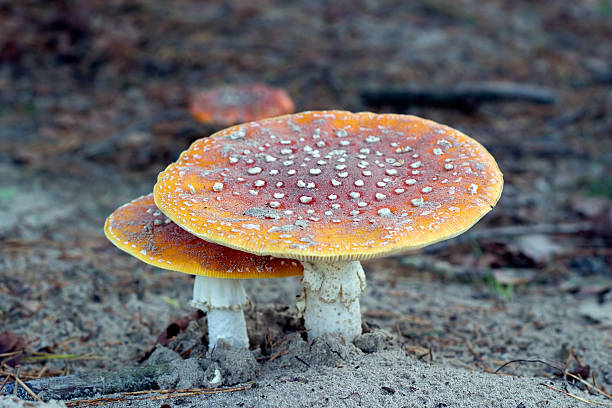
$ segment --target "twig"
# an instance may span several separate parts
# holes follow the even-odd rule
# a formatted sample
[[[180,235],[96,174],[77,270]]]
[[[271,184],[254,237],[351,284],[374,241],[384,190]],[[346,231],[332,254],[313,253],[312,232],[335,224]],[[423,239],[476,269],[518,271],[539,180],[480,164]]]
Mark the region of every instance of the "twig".
[[[482,367],[486,372],[491,373],[495,373],[486,363],[480,354],[475,351],[472,346],[468,343],[466,345],[468,349],[469,352],[481,363]]]
[[[611,400],[612,400],[612,396],[605,391],[597,387],[594,383],[590,384],[582,378],[570,372],[566,369],[562,369],[554,365],[542,360],[536,359],[531,360],[527,359],[517,359],[508,361],[497,368],[494,372],[496,374],[508,365],[512,363],[520,363],[524,362],[529,363],[540,363],[559,371],[559,374],[564,375],[566,378],[569,377],[578,381],[589,388],[591,388],[602,395]]]
[[[86,405],[94,406],[103,404],[121,402],[144,400],[157,400],[184,397],[192,396],[213,394],[235,392],[248,390],[255,387],[255,382],[246,386],[226,388],[212,388],[190,389],[184,389],[174,390],[170,389],[129,392],[122,393],[117,397],[105,397],[90,399],[76,400],[65,402],[67,407],[76,407]],[[157,395],[152,395],[136,398],[126,398],[143,395],[144,394],[159,394]]]
[[[1,386],[0,384],[0,393],[3,390],[8,381],[10,377],[10,375],[7,375],[5,379],[2,384]]]
[[[479,268],[466,268],[461,266],[453,265],[445,261],[434,260],[419,256],[409,256],[411,255],[398,258],[401,265],[421,271],[426,271],[448,277],[461,282],[472,282],[475,280],[484,280],[488,278],[490,272]]]
[[[345,397],[339,397],[340,399],[345,400],[355,395],[358,396],[359,400],[359,406],[361,406],[362,400],[361,395],[357,392],[353,392],[351,393]]]
[[[110,394],[118,392],[128,392],[158,388],[158,376],[166,374],[169,364],[160,364],[160,365],[131,368],[116,371],[100,372],[85,374],[48,377],[25,382],[26,385],[42,399],[58,399],[62,400],[87,397],[93,394]],[[25,399],[31,399],[31,397],[19,383],[9,383],[5,385],[3,393],[9,394],[17,392],[18,397]]]
[[[296,359],[305,365],[309,368],[311,367],[310,364],[305,361],[298,356],[295,356]]]
[[[568,392],[547,384],[543,383],[539,383],[539,384],[568,396],[576,399],[583,402],[602,406],[612,407],[612,404],[605,403],[587,399],[570,393]]]
[[[471,231],[451,240],[446,241],[429,246],[423,251],[426,253],[433,253],[445,249],[450,246],[461,244],[473,240],[485,240],[494,238],[511,237],[538,234],[575,234],[580,232],[591,231],[594,227],[592,223],[588,222],[580,222],[578,223],[552,224],[538,224],[520,225],[491,228],[475,230]]]
[[[29,394],[34,400],[43,402],[42,401],[38,396],[38,395],[33,392],[20,378],[15,375],[13,375],[14,378],[17,383],[23,387],[28,394]]]
[[[431,106],[467,109],[473,109],[478,105],[485,102],[497,102],[518,101],[542,104],[555,104],[556,96],[552,89],[524,84],[507,82],[478,82],[476,83],[465,83],[446,88],[428,88],[416,86],[412,86],[402,89],[365,90],[360,93],[362,101],[367,105],[378,107],[383,106],[390,106],[404,108],[412,105]]]

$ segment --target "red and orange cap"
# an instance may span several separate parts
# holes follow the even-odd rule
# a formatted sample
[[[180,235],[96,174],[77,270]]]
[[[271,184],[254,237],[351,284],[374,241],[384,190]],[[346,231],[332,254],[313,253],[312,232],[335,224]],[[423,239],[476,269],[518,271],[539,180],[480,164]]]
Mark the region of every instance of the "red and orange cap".
[[[219,278],[235,278],[239,279],[295,276],[303,274],[302,264],[294,260],[274,258],[269,256],[258,256],[208,242],[186,232],[159,211],[154,202],[153,195],[149,194],[128,203],[119,208],[108,217],[105,224],[105,234],[111,242],[124,251],[149,264],[162,268],[197,275],[201,275]]]
[[[262,120],[227,128],[208,138],[198,140],[159,176],[154,189],[155,202],[165,214],[188,231],[208,241],[260,255],[268,255],[313,261],[358,260],[421,247],[461,234],[475,223],[495,205],[501,195],[503,180],[495,160],[482,145],[455,129],[418,117],[393,114],[353,113],[342,111],[313,111]]]
[[[243,85],[227,85],[213,88],[199,92],[192,99],[190,103],[190,112],[200,123],[211,123],[223,126],[228,126],[249,121],[253,121],[275,116],[293,113],[295,108],[292,100],[285,90],[260,83]]]

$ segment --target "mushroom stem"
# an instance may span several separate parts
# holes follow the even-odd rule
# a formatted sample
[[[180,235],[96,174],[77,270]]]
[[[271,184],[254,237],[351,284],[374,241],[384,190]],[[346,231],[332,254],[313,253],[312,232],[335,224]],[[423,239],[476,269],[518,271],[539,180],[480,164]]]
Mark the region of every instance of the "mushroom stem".
[[[309,338],[315,338],[326,333],[339,334],[349,341],[361,333],[361,316],[359,302],[359,296],[365,290],[366,284],[364,271],[359,261],[341,262],[302,262],[304,269],[302,294],[297,306],[304,315],[305,323]]]
[[[248,348],[249,343],[243,309],[249,302],[240,279],[224,279],[202,276],[195,276],[193,299],[191,305],[207,312],[209,343],[209,349],[213,349],[221,338],[233,348]]]

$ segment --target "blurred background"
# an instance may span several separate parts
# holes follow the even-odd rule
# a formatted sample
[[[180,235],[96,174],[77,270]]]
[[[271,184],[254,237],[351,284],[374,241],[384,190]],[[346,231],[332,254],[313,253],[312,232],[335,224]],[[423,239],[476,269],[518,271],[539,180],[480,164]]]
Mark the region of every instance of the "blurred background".
[[[466,237],[431,247],[419,254],[369,262],[367,269],[398,277],[414,276],[445,286],[444,282],[471,283],[471,297],[503,302],[519,296],[561,297],[556,306],[581,297],[595,302],[581,313],[574,332],[579,333],[583,323],[612,326],[612,176],[612,2],[608,0],[554,1],[465,0],[387,1],[382,0],[244,1],[143,0],[35,1],[0,0],[0,303],[0,325],[28,338],[35,351],[95,350],[100,355],[123,346],[128,360],[148,348],[173,311],[172,306],[188,297],[190,278],[156,271],[120,253],[106,241],[101,230],[105,217],[119,205],[151,190],[157,174],[196,138],[205,137],[221,127],[196,121],[189,113],[189,100],[201,90],[230,84],[264,83],[287,90],[298,110],[339,109],[416,114],[454,127],[480,141],[494,155],[506,178],[503,196],[497,207]],[[411,347],[441,347],[442,341],[413,322],[403,338]],[[79,309],[102,314],[115,331],[102,342],[97,322],[75,315]],[[129,316],[137,310],[146,333]],[[384,317],[371,315],[374,322],[393,327]],[[269,294],[261,300],[288,303]],[[371,293],[376,294],[376,273],[372,273]],[[128,347],[127,338],[141,342]],[[609,349],[598,339],[599,351]],[[76,334],[74,343],[64,343]]]

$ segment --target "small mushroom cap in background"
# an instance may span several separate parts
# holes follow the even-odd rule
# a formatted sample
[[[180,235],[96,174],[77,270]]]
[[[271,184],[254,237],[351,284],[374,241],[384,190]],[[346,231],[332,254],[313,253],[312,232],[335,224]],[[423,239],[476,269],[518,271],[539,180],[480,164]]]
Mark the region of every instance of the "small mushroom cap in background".
[[[294,260],[275,258],[268,256],[259,256],[207,242],[186,232],[161,213],[154,203],[153,195],[149,194],[134,200],[120,207],[107,218],[104,229],[107,237],[114,245],[133,256],[149,264],[162,268],[197,275],[228,279],[233,278],[239,279],[285,277],[302,275],[303,271],[302,265]]]
[[[204,90],[194,95],[190,102],[190,113],[201,123],[228,126],[245,122],[258,120],[270,117],[293,113],[295,109],[293,101],[285,90],[259,83],[244,85],[227,85]]]
[[[198,140],[159,176],[154,191],[156,204],[169,217],[190,232],[206,240],[260,255],[270,255],[308,261],[360,260],[425,246],[461,234],[475,223],[495,205],[502,191],[503,179],[495,160],[482,145],[455,129],[414,116],[392,114],[354,113],[343,111],[311,111],[252,122],[228,128],[205,139]]]

